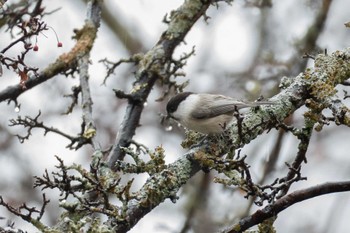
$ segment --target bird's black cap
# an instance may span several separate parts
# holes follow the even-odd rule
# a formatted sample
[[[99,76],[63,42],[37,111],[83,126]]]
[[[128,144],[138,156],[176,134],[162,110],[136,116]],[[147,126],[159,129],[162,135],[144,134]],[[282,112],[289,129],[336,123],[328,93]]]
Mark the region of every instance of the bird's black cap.
[[[172,97],[168,102],[166,108],[168,114],[170,114],[176,111],[180,103],[184,100],[190,95],[194,93],[190,92],[182,92]]]

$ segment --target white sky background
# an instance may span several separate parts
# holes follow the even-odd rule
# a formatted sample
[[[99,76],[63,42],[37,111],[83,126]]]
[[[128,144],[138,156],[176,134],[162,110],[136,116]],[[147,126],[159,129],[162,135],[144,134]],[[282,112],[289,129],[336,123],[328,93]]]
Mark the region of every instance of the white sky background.
[[[190,51],[192,46],[196,45],[196,56],[189,59],[188,64],[184,69],[187,76],[179,79],[179,83],[190,79],[190,84],[186,90],[221,93],[243,99],[249,98],[244,90],[236,91],[234,87],[236,83],[231,74],[243,72],[251,65],[256,50],[259,46],[256,25],[260,24],[261,10],[244,7],[242,1],[234,1],[231,7],[221,3],[219,10],[212,6],[208,13],[209,25],[201,18],[185,39],[186,43],[176,50],[177,56]],[[52,171],[57,163],[53,155],[60,155],[68,165],[73,162],[88,162],[91,151],[87,148],[78,152],[65,149],[68,141],[50,133],[44,138],[42,130],[34,130],[31,139],[22,145],[16,140],[11,150],[0,151],[0,174],[3,180],[0,184],[0,194],[17,194],[22,184],[16,182],[18,175],[23,176],[41,175],[46,167]],[[131,90],[132,74],[125,76],[127,69],[122,66],[108,81],[106,86],[101,86],[105,73],[104,66],[97,61],[106,57],[115,61],[128,56],[117,37],[113,35],[106,25],[102,24],[91,57],[92,64],[90,69],[92,94],[95,106],[94,113],[100,126],[110,125],[112,132],[116,133],[123,116],[126,102],[115,99],[112,88],[119,88],[126,91]],[[303,175],[308,176],[308,181],[298,183],[293,188],[301,188],[328,181],[345,180],[349,175],[349,156],[348,131],[345,127],[327,127],[320,133],[315,133],[308,153],[309,163],[303,166]],[[40,108],[46,124],[62,129],[72,135],[80,131],[81,112],[77,109],[63,120],[61,114],[70,102],[68,98],[60,98],[64,94],[70,94],[71,84],[78,84],[78,79],[66,78],[62,76],[49,81],[27,92],[18,99],[21,104],[20,115],[29,115],[34,117]],[[349,193],[343,193],[316,198],[291,207],[279,215],[276,224],[277,232],[348,232],[347,221],[350,216],[350,208],[345,208],[340,213],[332,231],[326,231],[327,219],[331,217],[330,211],[336,202],[349,203]],[[60,11],[45,18],[45,22],[54,28],[63,44],[63,48],[56,48],[56,40],[52,32],[38,38],[39,51],[31,53],[28,58],[31,65],[43,68],[63,52],[69,51],[75,43],[71,39],[73,29],[82,27],[85,16],[85,5],[79,1],[62,0],[58,1],[46,0],[47,9],[51,10],[62,7]],[[183,1],[167,0],[147,0],[119,1],[105,0],[105,4],[115,12],[134,36],[141,38],[146,48],[151,48],[158,40],[166,25],[161,22],[165,14],[178,7]],[[314,12],[311,1],[274,1],[274,6],[269,12],[274,39],[268,47],[275,53],[276,59],[283,61],[289,58],[293,52],[293,45],[305,32],[314,19]],[[142,127],[138,129],[135,139],[151,148],[161,145],[165,148],[169,164],[185,152],[180,146],[182,135],[174,132],[165,132],[159,125],[158,112],[165,112],[163,103],[153,102],[162,93],[156,88],[152,93],[141,121]],[[187,199],[181,197],[175,205],[169,201],[162,204],[139,222],[130,232],[176,232],[182,225],[185,218],[184,211]],[[350,6],[349,0],[334,0],[329,15],[324,32],[317,43],[322,48],[327,48],[329,52],[347,47],[350,35],[349,31],[344,27],[344,23],[350,20],[348,13]],[[244,209],[246,200],[241,196],[233,197],[218,185],[213,185],[211,189],[212,194],[208,203],[219,220],[232,217],[230,213]],[[261,167],[271,150],[276,133],[259,138],[243,149],[252,165],[253,175],[257,176]],[[282,155],[276,168],[285,174],[286,170],[284,162],[292,159],[296,152],[296,141],[289,136],[284,141]],[[1,125],[6,126],[10,118],[16,118],[17,114],[12,104],[8,106],[2,103],[0,107],[1,116],[0,121]],[[5,70],[1,81],[1,88],[19,82],[18,78],[12,73]],[[29,170],[22,172],[16,163],[15,154],[25,160]],[[99,138],[104,149],[112,143],[114,139],[100,133]],[[9,41],[2,29],[0,36],[1,48]],[[12,133],[25,133],[21,127],[7,129]],[[5,210],[0,207],[0,216],[8,216]],[[57,197],[57,193],[50,191],[52,201]],[[192,179],[189,185],[196,185],[196,179]],[[20,227],[21,221],[16,219],[16,225]],[[256,85],[245,85],[254,89]],[[26,229],[34,229],[25,224]],[[26,200],[31,200],[29,195]]]

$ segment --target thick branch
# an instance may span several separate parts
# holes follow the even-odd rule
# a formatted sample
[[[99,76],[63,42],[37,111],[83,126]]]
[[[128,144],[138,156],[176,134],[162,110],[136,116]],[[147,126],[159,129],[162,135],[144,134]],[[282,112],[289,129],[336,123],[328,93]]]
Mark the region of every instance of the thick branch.
[[[113,147],[109,156],[109,166],[114,169],[115,161],[122,159],[125,154],[121,148],[129,146],[139,122],[143,108],[143,105],[146,101],[150,91],[157,79],[161,78],[164,72],[166,64],[170,62],[174,51],[175,47],[179,45],[192,27],[201,16],[205,14],[206,11],[211,3],[211,1],[197,0],[190,1],[185,1],[183,5],[177,10],[172,12],[168,28],[162,35],[154,47],[146,54],[140,62],[139,70],[136,73],[136,78],[138,81],[134,84],[134,88],[131,92],[134,100],[129,101],[124,118],[120,126],[115,145]]]
[[[92,104],[93,106],[89,84],[89,76],[88,72],[89,62],[89,55],[87,54],[80,59],[79,60],[79,66],[80,82],[82,97],[82,102],[81,107],[82,105],[83,116],[82,116],[85,127],[84,134],[83,132],[84,137],[91,139],[92,147],[93,145],[94,150],[99,150],[101,149],[99,144],[96,139],[96,129],[92,115]]]
[[[350,180],[345,182],[331,182],[296,191],[289,194],[278,200],[273,204],[269,205],[262,209],[257,211],[251,215],[246,217],[242,219],[236,224],[230,227],[230,228],[221,232],[225,233],[239,233],[244,231],[251,227],[260,223],[267,219],[275,216],[282,211],[291,206],[299,202],[315,197],[327,194],[338,192],[345,192],[350,191]]]

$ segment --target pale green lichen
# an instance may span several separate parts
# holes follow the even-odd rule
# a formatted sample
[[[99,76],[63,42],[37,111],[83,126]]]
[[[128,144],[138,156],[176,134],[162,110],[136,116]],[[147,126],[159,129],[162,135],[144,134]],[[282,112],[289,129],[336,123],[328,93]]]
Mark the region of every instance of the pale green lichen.
[[[276,233],[276,231],[273,225],[275,221],[277,218],[277,216],[273,217],[272,217],[265,220],[263,222],[258,225],[258,233]]]
[[[315,60],[314,70],[308,69],[304,74],[305,81],[307,80],[309,89],[310,97],[306,102],[306,105],[310,110],[304,113],[304,117],[308,118],[314,122],[322,122],[322,110],[328,107],[331,99],[337,94],[336,85],[342,82],[348,78],[350,74],[350,59],[348,55],[348,51],[344,52],[336,51],[330,56],[323,54],[318,55]],[[322,129],[322,123],[316,125],[316,130],[319,131]]]
[[[87,128],[84,132],[82,136],[87,139],[90,139],[96,135],[96,129],[94,128]]]
[[[183,35],[184,31],[187,31],[189,27],[194,24],[193,23],[194,19],[193,19],[203,6],[203,2],[200,0],[195,0],[191,1],[185,1],[185,5],[184,3],[180,8],[175,11],[170,12],[170,17],[171,21],[166,35],[167,35],[168,39],[172,40],[176,38],[184,36]]]
[[[164,59],[165,53],[162,45],[157,45],[154,47],[148,52],[144,55],[143,56],[141,60],[140,60],[138,73],[141,74],[145,71],[149,72],[158,73],[162,70],[163,64],[164,63],[159,61],[162,61]]]
[[[289,77],[283,76],[281,79],[279,86],[279,88],[284,89],[285,89],[291,85],[293,83],[294,79]]]

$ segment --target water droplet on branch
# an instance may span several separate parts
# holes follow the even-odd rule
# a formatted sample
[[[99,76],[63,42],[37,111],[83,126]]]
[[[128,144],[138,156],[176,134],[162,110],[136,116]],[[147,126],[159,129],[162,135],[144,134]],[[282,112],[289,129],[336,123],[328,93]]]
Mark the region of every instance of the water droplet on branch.
[[[165,126],[165,131],[172,131],[173,127],[170,125],[166,127]]]
[[[20,107],[21,106],[17,105],[14,110],[17,114],[18,113],[20,112]]]

